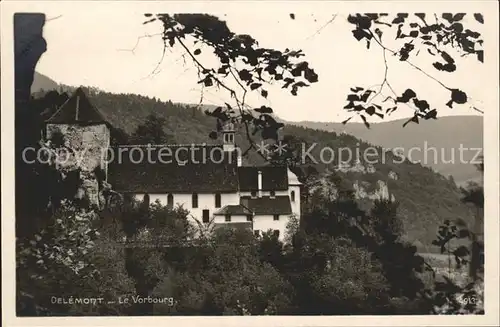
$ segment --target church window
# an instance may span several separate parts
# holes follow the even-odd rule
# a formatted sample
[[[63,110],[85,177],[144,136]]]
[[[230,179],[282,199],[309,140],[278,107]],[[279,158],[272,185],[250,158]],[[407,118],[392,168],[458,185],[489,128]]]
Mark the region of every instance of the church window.
[[[172,194],[168,194],[167,199],[167,206],[172,207],[173,207],[174,201],[173,195]]]
[[[205,209],[202,213],[202,217],[203,223],[209,223],[210,219],[209,210]]]
[[[221,195],[220,193],[216,193],[215,196],[215,206],[216,208],[220,208],[221,206]]]
[[[198,195],[197,193],[193,193],[192,196],[192,208],[198,208]]]
[[[293,191],[291,191],[291,201],[294,202],[295,202],[295,192]]]

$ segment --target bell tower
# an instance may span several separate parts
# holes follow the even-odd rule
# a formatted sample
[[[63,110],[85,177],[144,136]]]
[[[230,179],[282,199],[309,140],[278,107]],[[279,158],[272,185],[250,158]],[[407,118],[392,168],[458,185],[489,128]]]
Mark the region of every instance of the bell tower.
[[[223,139],[223,147],[224,151],[231,151],[235,150],[235,133],[234,124],[231,122],[227,122],[223,127],[222,133]]]

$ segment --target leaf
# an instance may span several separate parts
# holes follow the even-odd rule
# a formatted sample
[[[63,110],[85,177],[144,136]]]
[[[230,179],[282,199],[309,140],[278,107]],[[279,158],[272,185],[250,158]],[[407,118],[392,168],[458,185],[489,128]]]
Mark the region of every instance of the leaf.
[[[463,104],[467,102],[467,94],[464,92],[458,89],[452,89],[451,92],[451,98],[453,101],[454,102],[458,104]]]
[[[264,96],[262,97],[267,98],[268,95],[268,91],[267,91],[263,89],[261,91],[261,96]]]
[[[348,123],[346,122],[349,122],[353,117],[352,115],[351,117],[343,121],[342,120],[342,124],[344,124],[344,125]]]
[[[449,13],[443,13],[442,16],[442,18],[446,20],[451,24],[453,21],[453,14]]]
[[[419,100],[415,98],[414,99],[413,101],[415,105],[419,110],[424,111],[428,109],[429,109],[429,105],[427,101],[425,100]]]
[[[144,16],[146,17],[150,17],[153,15],[150,13],[145,13]]]
[[[371,93],[375,93],[374,92],[373,90],[366,90],[361,96],[359,101],[366,102],[368,99]]]
[[[484,63],[484,51],[482,50],[478,50],[476,51],[477,59],[482,63]]]
[[[213,85],[213,82],[211,78],[207,76],[204,81],[204,85],[207,87],[209,87]]]
[[[375,107],[373,106],[369,106],[369,107],[365,109],[365,112],[369,115],[371,116],[372,115],[375,113]]]
[[[419,32],[415,30],[414,30],[410,32],[409,36],[414,37],[414,38],[418,36],[419,34]]]
[[[447,52],[443,51],[441,53],[442,58],[448,63],[452,63],[456,62],[454,60]]]
[[[469,230],[465,229],[461,229],[458,233],[458,237],[461,238],[467,238],[471,235],[470,234]]]
[[[371,34],[370,34],[366,31],[358,28],[352,31],[354,37],[359,41],[363,39],[364,38],[370,39],[372,38]]]
[[[238,72],[240,79],[244,80],[245,81],[251,80],[251,76],[252,77],[250,73],[247,69],[242,69],[242,70]]]
[[[474,17],[476,20],[477,21],[482,24],[484,24],[484,22],[483,15],[480,13],[474,13]]]
[[[357,86],[353,88],[351,88],[349,89],[353,92],[358,92],[364,89],[363,87],[359,87]]]
[[[453,16],[453,21],[457,22],[461,20],[465,17],[466,13],[458,13]]]
[[[458,257],[462,257],[465,256],[469,254],[469,250],[465,246],[461,246],[459,247],[453,251],[453,254]]]
[[[201,54],[201,50],[199,49],[195,49],[193,53],[194,55],[198,55]]]
[[[369,129],[370,127],[370,125],[367,121],[364,115],[360,115],[360,117],[361,117],[363,121],[365,126]]]
[[[263,85],[260,83],[253,83],[250,85],[250,89],[253,90],[254,90],[260,87],[261,86]]]
[[[407,89],[402,95],[402,96],[397,98],[396,101],[398,102],[407,103],[411,98],[416,97],[416,93],[411,89]]]
[[[289,14],[291,19],[294,20],[295,18],[295,14],[291,13]]]
[[[264,106],[262,106],[259,108],[253,109],[257,112],[258,112],[262,114],[269,114],[273,113],[273,112],[272,108]]]
[[[311,83],[314,83],[318,81],[318,74],[316,74],[314,70],[310,68],[306,68],[308,69],[305,69],[304,76],[307,81]]]
[[[148,24],[157,20],[157,18],[153,18],[144,22],[143,21],[144,26],[146,24]]]

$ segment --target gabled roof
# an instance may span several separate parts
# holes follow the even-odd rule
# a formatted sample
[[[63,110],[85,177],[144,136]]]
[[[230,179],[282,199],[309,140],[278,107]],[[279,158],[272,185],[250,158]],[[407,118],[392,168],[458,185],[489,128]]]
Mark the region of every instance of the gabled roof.
[[[104,117],[91,103],[82,88],[80,86],[68,99],[50,118],[46,120],[46,123],[55,124],[82,124],[86,125],[93,124],[108,124]]]
[[[259,167],[239,167],[238,172],[240,191],[258,191],[258,172],[261,171],[262,177],[262,190],[266,191],[275,190],[275,191],[288,189],[288,179],[287,168],[283,166],[263,166]]]
[[[282,214],[280,215],[292,214],[291,204],[288,196],[277,196],[273,198],[269,197],[254,198],[250,197],[240,197],[240,204],[246,207],[252,211],[256,215],[267,215]]]
[[[214,215],[252,215],[253,213],[251,210],[244,206],[240,204],[238,205],[228,205],[215,212]]]
[[[113,148],[113,158],[108,167],[108,181],[116,191],[127,193],[193,193],[234,192],[238,191],[237,165],[236,152],[231,156],[228,152],[224,152],[222,145],[163,145],[147,146],[137,146],[132,145]],[[141,151],[144,157],[140,161]]]

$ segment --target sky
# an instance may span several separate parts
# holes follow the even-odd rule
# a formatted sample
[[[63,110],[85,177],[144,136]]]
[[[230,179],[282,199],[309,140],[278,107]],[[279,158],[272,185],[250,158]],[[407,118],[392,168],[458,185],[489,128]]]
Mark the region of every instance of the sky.
[[[168,49],[162,61],[161,25],[156,23],[144,25],[144,12],[130,7],[118,11],[114,6],[103,6],[98,10],[76,3],[78,8],[66,5],[46,7],[45,13],[48,20],[44,29],[44,36],[48,45],[35,70],[58,82],[76,86],[94,86],[113,93],[133,93],[176,102],[199,103],[201,94],[196,68],[180,47]],[[374,44],[367,50],[365,42],[359,42],[351,35],[352,26],[346,21],[347,13],[337,13],[334,20],[335,12],[326,12],[319,6],[307,13],[295,12],[295,19],[291,19],[288,10],[251,12],[232,9],[214,13],[220,18],[226,21],[230,29],[237,34],[249,34],[257,40],[260,46],[282,50],[286,48],[303,50],[306,59],[319,75],[319,81],[310,87],[300,89],[297,97],[276,85],[265,87],[270,92],[267,100],[256,94],[247,97],[247,104],[258,107],[262,105],[271,106],[280,118],[290,121],[312,121],[339,122],[350,116],[342,109],[350,87],[357,86],[367,87],[380,84],[384,77],[385,68],[382,50]],[[388,79],[395,90],[399,93],[410,87],[436,107],[440,116],[478,114],[467,106],[451,109],[445,106],[450,94],[437,83],[406,63],[389,56],[387,60],[389,66]],[[486,67],[473,58],[458,58],[458,70],[452,74],[438,72],[430,66],[429,56],[423,51],[421,55],[412,59],[414,63],[446,84],[466,91],[479,108],[485,91],[481,87],[481,74],[485,73]],[[227,92],[204,88],[203,103],[219,105],[231,100]],[[413,110],[403,107],[385,120],[398,119],[412,116]],[[202,48],[199,60],[209,66],[211,59],[210,54]],[[473,21],[468,21],[473,28],[481,32],[481,25]],[[370,122],[381,121],[376,116]]]

